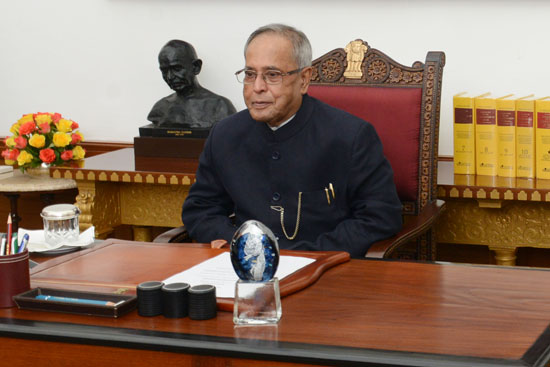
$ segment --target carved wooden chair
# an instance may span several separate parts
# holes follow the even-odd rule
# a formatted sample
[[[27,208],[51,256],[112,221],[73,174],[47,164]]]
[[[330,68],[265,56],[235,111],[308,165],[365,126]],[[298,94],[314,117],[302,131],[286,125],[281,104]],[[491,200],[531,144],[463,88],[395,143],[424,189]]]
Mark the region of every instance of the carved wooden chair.
[[[329,104],[347,111],[373,124],[382,141],[385,154],[394,170],[394,179],[403,207],[404,226],[401,232],[390,239],[373,244],[366,257],[383,257],[434,260],[436,250],[432,226],[444,208],[444,202],[437,200],[437,173],[438,141],[442,76],[445,59],[444,52],[428,52],[424,63],[417,61],[410,68],[398,63],[379,50],[370,47],[368,43],[359,39],[351,42],[344,48],[339,48],[329,52],[313,61],[313,74],[308,94]]]

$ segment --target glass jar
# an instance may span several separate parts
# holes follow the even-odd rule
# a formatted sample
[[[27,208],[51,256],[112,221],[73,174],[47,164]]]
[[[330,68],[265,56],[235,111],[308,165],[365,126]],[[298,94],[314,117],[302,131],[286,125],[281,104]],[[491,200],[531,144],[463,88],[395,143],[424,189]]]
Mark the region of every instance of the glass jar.
[[[57,204],[45,207],[40,214],[43,219],[45,241],[50,245],[55,246],[62,243],[66,243],[77,242],[79,235],[79,218],[80,210],[75,205],[69,204]]]

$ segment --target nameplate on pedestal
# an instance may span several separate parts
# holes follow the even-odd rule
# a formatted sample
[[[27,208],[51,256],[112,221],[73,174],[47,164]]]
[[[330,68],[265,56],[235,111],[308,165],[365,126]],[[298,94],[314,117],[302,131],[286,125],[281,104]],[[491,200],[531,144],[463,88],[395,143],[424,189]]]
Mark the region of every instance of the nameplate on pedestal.
[[[140,137],[160,137],[171,138],[175,137],[182,138],[190,138],[203,139],[207,138],[211,128],[196,128],[177,126],[156,126],[152,124],[148,124],[139,128]]]

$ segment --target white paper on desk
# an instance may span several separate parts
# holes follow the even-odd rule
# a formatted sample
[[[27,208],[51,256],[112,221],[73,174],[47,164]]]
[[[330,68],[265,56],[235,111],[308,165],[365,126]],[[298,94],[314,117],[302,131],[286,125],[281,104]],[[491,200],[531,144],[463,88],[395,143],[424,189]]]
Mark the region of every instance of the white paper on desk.
[[[59,248],[63,246],[79,247],[83,247],[89,245],[94,242],[95,232],[95,228],[96,227],[92,226],[87,229],[79,234],[78,240],[73,242],[63,242],[53,246],[45,242],[44,230],[27,230],[19,227],[18,234],[18,243],[20,243],[23,236],[27,233],[29,234],[29,241],[27,245],[28,252],[42,252]]]
[[[187,283],[191,286],[206,284],[212,285],[216,287],[216,296],[223,298],[233,298],[235,290],[235,282],[239,279],[234,270],[231,261],[229,253],[226,252],[207,260],[184,271],[174,275],[164,280],[165,284],[181,282]],[[280,280],[309,264],[316,260],[304,257],[288,256],[280,256],[279,263],[275,276]]]

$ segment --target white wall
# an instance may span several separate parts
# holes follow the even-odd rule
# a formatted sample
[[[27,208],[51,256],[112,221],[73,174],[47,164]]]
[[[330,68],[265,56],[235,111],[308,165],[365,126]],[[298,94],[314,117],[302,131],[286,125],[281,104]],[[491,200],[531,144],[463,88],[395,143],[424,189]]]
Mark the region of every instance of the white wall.
[[[169,39],[183,39],[193,44],[205,64],[198,80],[203,86],[229,98],[238,110],[244,108],[240,86],[232,74],[243,66],[242,47],[249,33],[259,26],[273,22],[282,22],[298,27],[308,35],[312,44],[314,58],[334,48],[345,46],[350,40],[361,38],[406,65],[423,60],[428,50],[444,50],[448,58],[443,79],[440,143],[440,155],[452,155],[452,95],[464,90],[476,94],[491,90],[495,96],[514,93],[520,96],[532,93],[541,96],[550,95],[550,76],[547,65],[550,54],[548,46],[550,1],[466,0],[372,0],[368,1],[294,0],[263,1],[255,0],[0,0],[0,136],[8,135],[10,126],[23,114],[40,111],[58,112],[78,122],[86,140],[131,142],[138,133],[138,127],[147,124],[146,116],[154,103],[171,92],[162,79],[157,64],[158,51]]]

